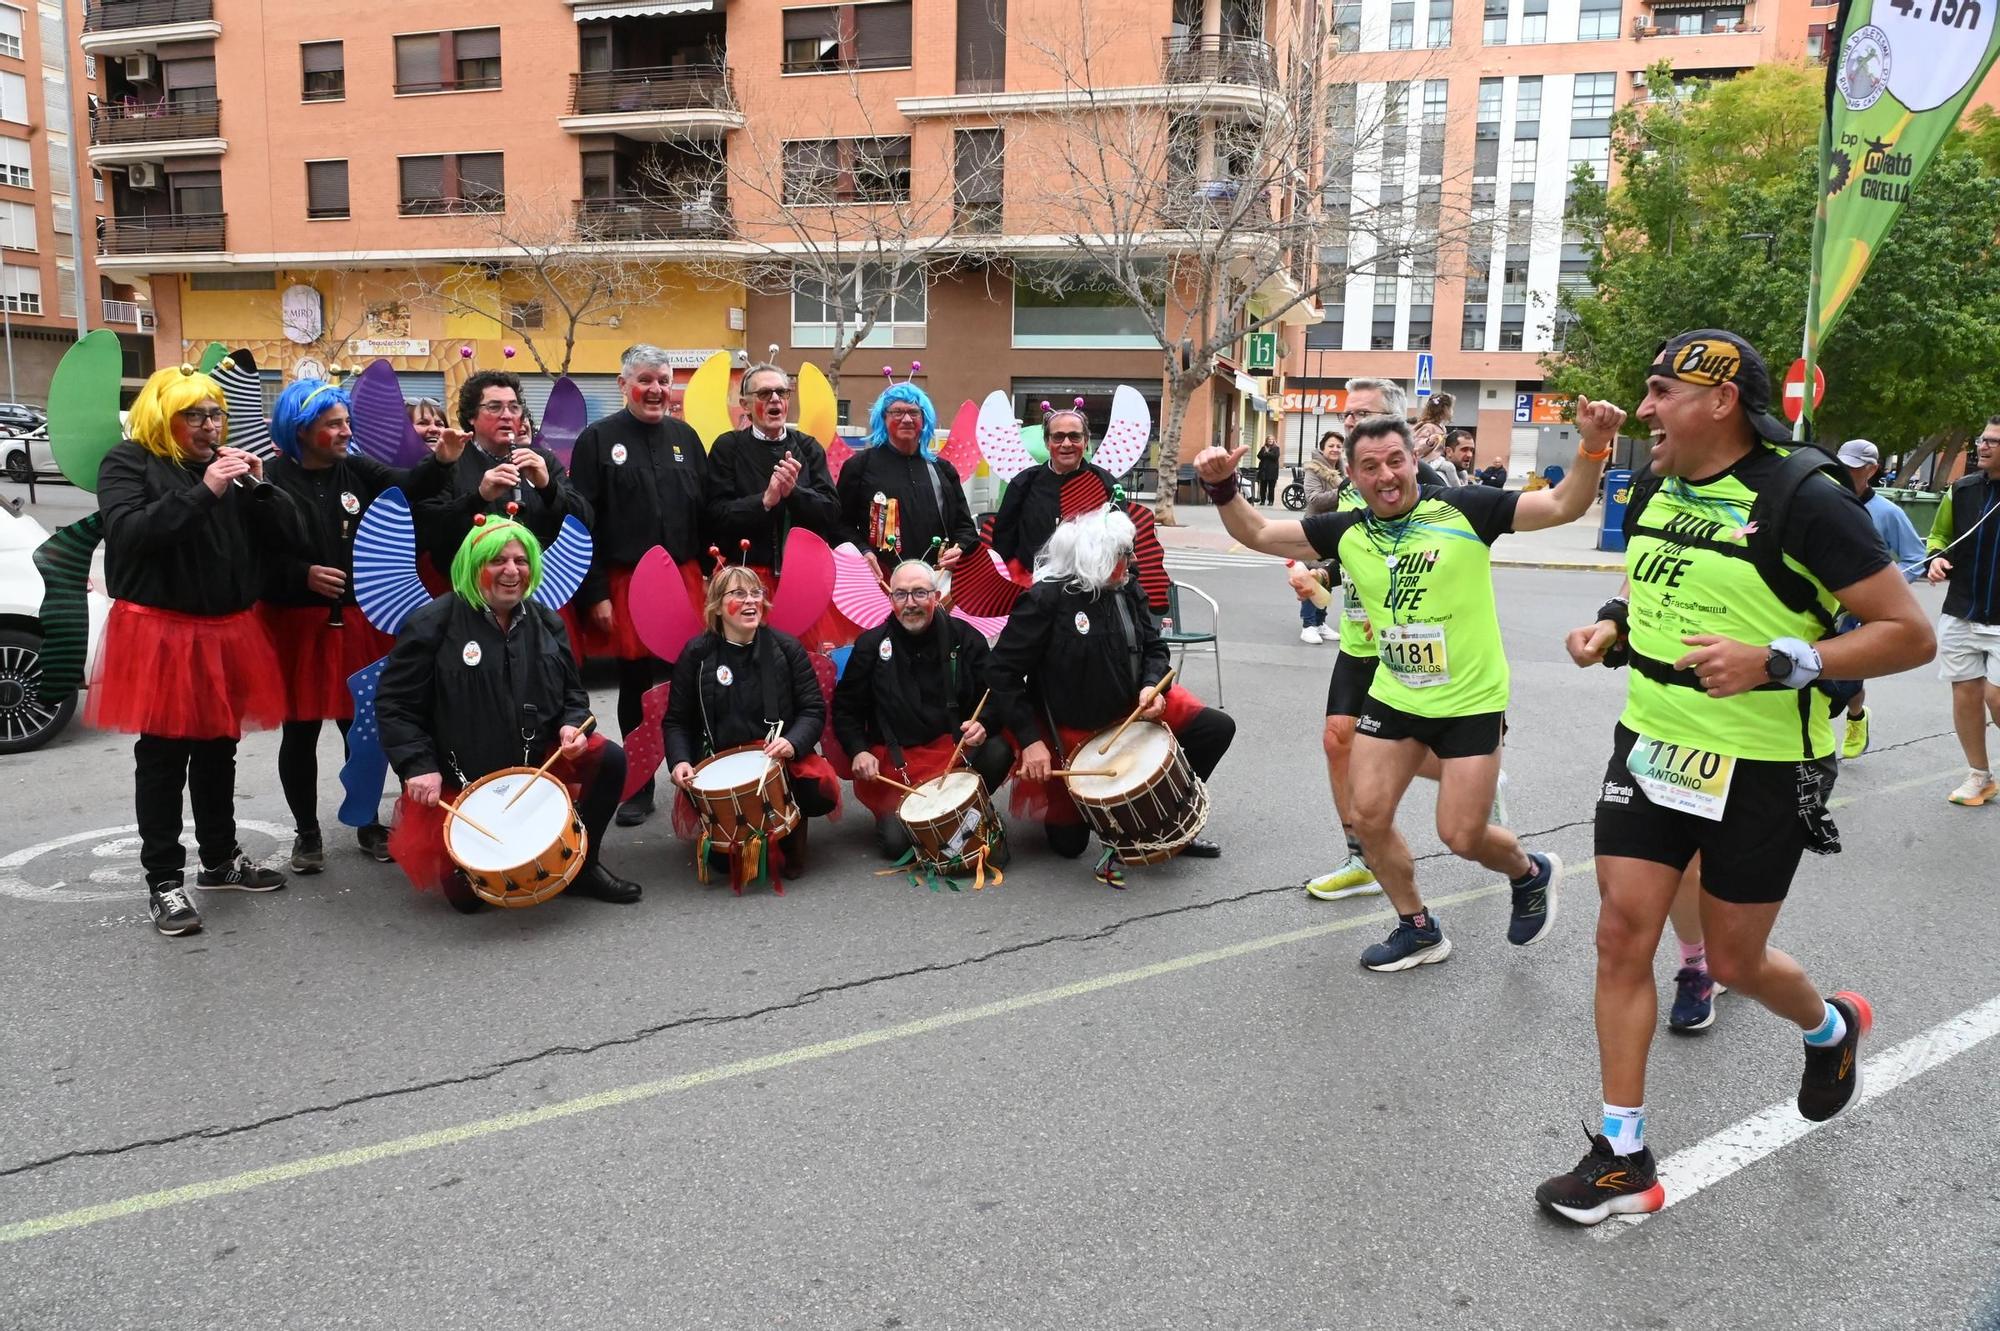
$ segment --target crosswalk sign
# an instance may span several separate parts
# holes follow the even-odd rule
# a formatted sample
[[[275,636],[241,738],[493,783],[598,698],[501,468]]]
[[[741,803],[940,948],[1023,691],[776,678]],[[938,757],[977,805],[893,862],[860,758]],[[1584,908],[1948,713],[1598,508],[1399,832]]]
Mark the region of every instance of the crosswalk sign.
[[[1427,398],[1434,393],[1434,356],[1429,353],[1420,353],[1416,359],[1416,368],[1414,378],[1414,395],[1419,398]]]

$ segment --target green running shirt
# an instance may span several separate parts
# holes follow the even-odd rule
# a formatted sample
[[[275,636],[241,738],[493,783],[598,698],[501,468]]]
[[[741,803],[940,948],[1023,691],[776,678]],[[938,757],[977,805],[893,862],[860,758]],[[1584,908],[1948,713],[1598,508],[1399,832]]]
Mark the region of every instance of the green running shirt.
[[[1339,652],[1358,658],[1373,659],[1378,658],[1378,650],[1366,610],[1351,582],[1336,565],[1342,595],[1339,616]],[[1343,481],[1337,495],[1335,513],[1365,509],[1365,502],[1351,482]]]

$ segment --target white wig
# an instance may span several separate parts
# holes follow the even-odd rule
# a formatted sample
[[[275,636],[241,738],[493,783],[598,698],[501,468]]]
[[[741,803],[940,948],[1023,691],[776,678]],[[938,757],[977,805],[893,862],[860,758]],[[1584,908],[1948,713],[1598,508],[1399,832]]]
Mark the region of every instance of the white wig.
[[[1060,581],[1079,591],[1098,592],[1112,585],[1113,573],[1121,560],[1130,561],[1135,543],[1135,527],[1130,517],[1120,510],[1105,508],[1060,524],[1034,562],[1035,581]]]

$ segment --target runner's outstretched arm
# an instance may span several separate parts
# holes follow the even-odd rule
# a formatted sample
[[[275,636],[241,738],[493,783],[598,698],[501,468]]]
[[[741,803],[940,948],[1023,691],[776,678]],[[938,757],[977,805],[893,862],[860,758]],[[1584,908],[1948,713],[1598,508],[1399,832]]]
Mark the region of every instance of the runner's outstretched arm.
[[[1325,558],[1306,537],[1302,523],[1297,520],[1272,521],[1267,519],[1234,490],[1238,466],[1248,447],[1240,445],[1229,452],[1213,445],[1199,453],[1194,461],[1197,478],[1215,494],[1218,487],[1227,487],[1230,496],[1217,506],[1226,528],[1232,537],[1247,547],[1269,554],[1297,560],[1317,560]]]
[[[1552,489],[1522,493],[1515,510],[1513,531],[1524,532],[1564,525],[1583,517],[1596,497],[1606,462],[1626,413],[1611,403],[1578,398],[1576,416],[1582,444],[1575,462],[1561,481]]]

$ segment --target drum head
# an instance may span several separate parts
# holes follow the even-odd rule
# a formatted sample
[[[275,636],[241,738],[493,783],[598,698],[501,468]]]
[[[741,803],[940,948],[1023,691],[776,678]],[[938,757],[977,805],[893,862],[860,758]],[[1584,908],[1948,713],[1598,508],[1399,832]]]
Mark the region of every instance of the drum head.
[[[899,814],[906,820],[923,821],[945,815],[964,806],[973,799],[979,784],[978,775],[967,771],[955,771],[920,785],[914,793],[905,796]]]
[[[479,832],[463,819],[447,817],[446,846],[454,860],[467,871],[499,872],[532,862],[557,841],[574,813],[566,788],[551,775],[522,772],[504,774],[473,785],[457,803],[468,816],[495,834],[498,840]],[[524,782],[533,783],[511,807],[503,809]]]
[[[1074,769],[1112,772],[1112,776],[1078,776],[1067,778],[1069,789],[1076,794],[1099,801],[1113,799],[1138,789],[1167,766],[1175,743],[1170,731],[1155,722],[1138,722],[1128,727],[1107,753],[1099,750],[1114,731],[1098,732],[1068,755],[1068,765]]]
[[[773,760],[761,752],[747,750],[716,755],[696,769],[692,782],[695,789],[707,791],[724,791],[748,786],[753,787],[760,783]]]

